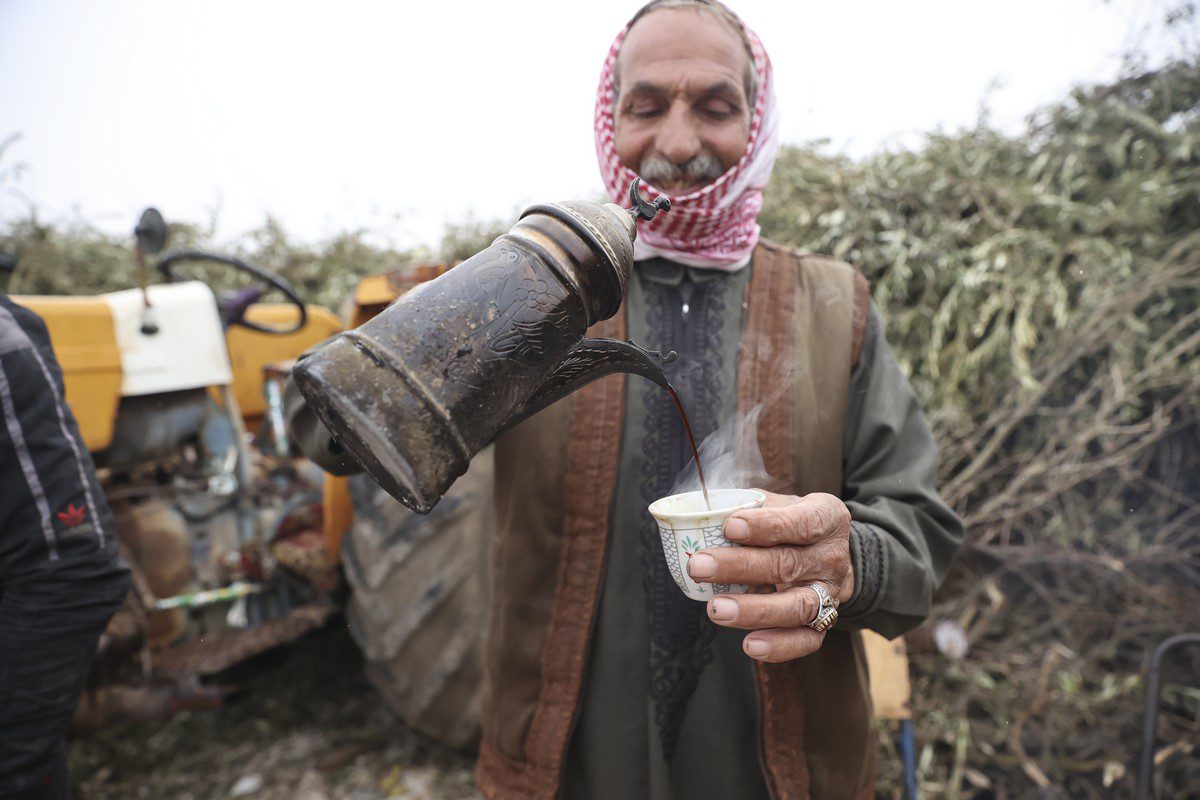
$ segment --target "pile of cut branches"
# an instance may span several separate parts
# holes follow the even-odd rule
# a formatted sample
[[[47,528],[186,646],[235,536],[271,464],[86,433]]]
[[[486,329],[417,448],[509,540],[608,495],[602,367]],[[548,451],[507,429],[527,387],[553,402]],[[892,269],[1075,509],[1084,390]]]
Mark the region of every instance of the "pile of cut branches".
[[[915,716],[922,744],[921,777],[927,796],[972,796],[972,788],[1005,797],[1061,792],[1070,798],[1132,793],[1144,690],[1139,674],[1154,644],[1172,634],[1200,626],[1200,64],[1175,63],[1107,85],[1078,90],[1065,102],[1041,113],[1023,136],[1007,136],[983,126],[963,134],[930,136],[920,149],[884,153],[862,162],[823,155],[819,148],[785,148],[777,167],[761,221],[767,236],[844,258],[864,270],[887,320],[889,340],[925,402],[940,444],[944,494],[968,522],[968,545],[946,586],[935,616],[962,624],[972,647],[961,663],[936,656],[915,656]],[[1200,795],[1200,656],[1168,665],[1166,711],[1159,732],[1160,783],[1179,794]]]

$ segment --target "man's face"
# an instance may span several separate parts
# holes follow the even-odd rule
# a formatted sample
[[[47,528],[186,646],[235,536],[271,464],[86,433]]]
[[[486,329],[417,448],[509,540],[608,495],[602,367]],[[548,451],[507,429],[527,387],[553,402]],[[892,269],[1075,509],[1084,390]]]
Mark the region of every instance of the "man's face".
[[[614,114],[615,147],[621,160],[654,186],[674,194],[685,194],[710,183],[739,161],[747,145],[751,112],[745,86],[749,58],[739,36],[711,14],[698,9],[671,8],[653,11],[637,22],[624,40],[618,62],[619,93]]]

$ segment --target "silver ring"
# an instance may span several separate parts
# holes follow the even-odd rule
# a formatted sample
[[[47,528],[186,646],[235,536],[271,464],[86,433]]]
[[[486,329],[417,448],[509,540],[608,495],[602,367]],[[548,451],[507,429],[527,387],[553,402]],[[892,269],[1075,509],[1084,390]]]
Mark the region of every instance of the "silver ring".
[[[837,616],[836,608],[837,604],[823,584],[814,583],[807,586],[817,594],[819,604],[814,619],[806,625],[811,628],[820,632],[825,630],[836,622]]]

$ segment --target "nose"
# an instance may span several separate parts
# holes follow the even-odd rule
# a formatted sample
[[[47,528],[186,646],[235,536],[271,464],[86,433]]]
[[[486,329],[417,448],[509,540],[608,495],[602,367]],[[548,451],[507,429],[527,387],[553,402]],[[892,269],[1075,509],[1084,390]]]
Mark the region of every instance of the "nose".
[[[672,104],[669,110],[662,118],[655,137],[655,149],[674,164],[681,165],[700,154],[701,143],[689,110],[685,104],[676,102]]]

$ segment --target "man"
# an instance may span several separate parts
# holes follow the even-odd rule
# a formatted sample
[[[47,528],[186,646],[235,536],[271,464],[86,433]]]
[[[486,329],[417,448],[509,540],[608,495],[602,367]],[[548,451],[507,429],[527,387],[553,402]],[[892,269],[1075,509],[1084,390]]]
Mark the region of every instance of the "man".
[[[702,551],[689,560],[696,580],[750,584],[755,591],[696,604],[681,593],[668,572],[648,503],[669,494],[691,455],[671,399],[652,382],[609,376],[562,400],[498,438],[491,599],[478,782],[487,797],[648,798],[845,798],[873,796],[873,735],[862,647],[854,628],[870,627],[892,637],[921,622],[962,535],[960,523],[935,493],[936,448],[910,387],[889,351],[865,281],[850,266],[759,241],[756,220],[778,146],[777,111],[770,62],[759,40],[726,7],[710,0],[658,0],[643,8],[614,42],[602,73],[596,108],[596,143],[606,188],[618,202],[637,174],[675,203],[670,212],[639,224],[635,267],[621,312],[589,331],[680,354],[667,369],[700,438],[737,413],[759,417],[758,442],[774,490],[765,508],[732,516],[725,534],[747,547]]]
[[[631,338],[649,349],[679,351],[667,374],[685,400],[697,436],[706,436],[721,420],[765,402],[758,433],[767,472],[779,483],[764,509],[736,514],[725,526],[726,536],[749,546],[703,551],[689,560],[692,578],[755,586],[755,593],[721,596],[703,605],[683,597],[669,575],[647,504],[669,493],[691,455],[670,399],[650,382],[611,378],[595,383],[496,441],[497,505],[493,609],[478,782],[488,796],[810,798],[873,797],[873,736],[861,644],[853,628],[870,627],[892,637],[920,622],[961,538],[961,524],[935,493],[936,448],[914,396],[886,344],[864,280],[847,265],[758,241],[756,219],[778,145],[777,111],[770,62],[757,37],[716,1],[660,0],[643,8],[614,42],[602,73],[596,109],[596,146],[607,190],[618,200],[636,173],[674,201],[670,212],[639,224],[635,270],[621,314],[589,333]],[[810,628],[835,602],[842,617],[829,632]]]
[[[0,293],[0,798],[66,798],[68,794],[65,730],[73,715],[100,635],[130,588],[128,571],[119,558],[111,516],[71,411],[65,403],[62,377],[42,319]]]

